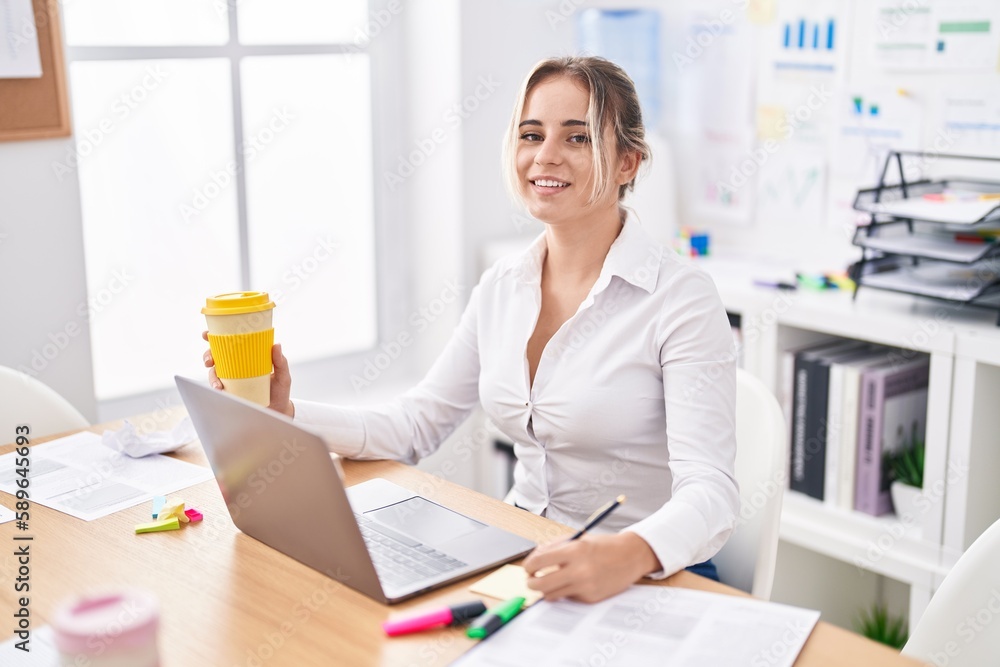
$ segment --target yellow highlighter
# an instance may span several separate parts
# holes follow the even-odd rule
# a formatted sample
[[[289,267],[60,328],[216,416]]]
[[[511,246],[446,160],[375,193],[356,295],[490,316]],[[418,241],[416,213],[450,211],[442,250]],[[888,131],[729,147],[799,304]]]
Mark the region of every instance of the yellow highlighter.
[[[179,521],[176,516],[168,519],[162,519],[148,523],[138,524],[135,527],[136,534],[177,530],[181,527]]]

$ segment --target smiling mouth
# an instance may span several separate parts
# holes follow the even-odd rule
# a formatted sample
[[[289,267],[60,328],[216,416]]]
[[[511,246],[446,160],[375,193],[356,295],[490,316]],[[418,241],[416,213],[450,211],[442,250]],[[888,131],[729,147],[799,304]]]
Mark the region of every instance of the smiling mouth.
[[[529,181],[533,184],[540,187],[555,188],[560,188],[567,187],[571,184],[564,182],[548,179],[539,179],[537,180]]]

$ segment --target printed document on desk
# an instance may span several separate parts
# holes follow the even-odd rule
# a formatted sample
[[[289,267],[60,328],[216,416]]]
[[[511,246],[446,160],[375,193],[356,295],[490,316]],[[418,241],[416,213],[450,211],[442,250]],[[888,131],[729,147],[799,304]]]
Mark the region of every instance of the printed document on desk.
[[[44,626],[36,629],[32,629],[29,644],[30,651],[26,652],[18,649],[16,645],[23,640],[15,636],[0,645],[0,654],[4,659],[4,667],[60,667],[61,662],[52,626]]]
[[[558,667],[599,664],[608,666],[637,667],[652,665],[659,667],[703,667],[707,665],[767,665],[771,667],[791,667],[819,618],[819,612],[746,598],[673,587],[637,585],[614,597],[596,604],[586,604],[566,600],[553,603],[541,601],[523,612],[502,629],[453,664],[462,667],[520,667],[543,664]]]
[[[89,432],[83,432],[34,446],[30,450],[28,470],[30,501],[88,521],[93,520],[152,499],[154,495],[165,495],[213,478],[211,469],[160,455],[133,459],[102,444],[100,435]],[[0,490],[13,494],[18,490],[17,481],[22,478],[17,471],[16,451],[0,457]]]

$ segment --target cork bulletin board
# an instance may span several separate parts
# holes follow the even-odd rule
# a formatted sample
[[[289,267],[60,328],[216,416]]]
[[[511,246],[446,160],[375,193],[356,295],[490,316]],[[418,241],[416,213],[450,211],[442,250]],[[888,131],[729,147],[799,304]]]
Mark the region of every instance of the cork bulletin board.
[[[41,78],[11,79],[0,79],[0,141],[10,141],[70,136],[71,132],[62,43],[57,0],[33,0],[32,5],[38,38],[42,71]]]

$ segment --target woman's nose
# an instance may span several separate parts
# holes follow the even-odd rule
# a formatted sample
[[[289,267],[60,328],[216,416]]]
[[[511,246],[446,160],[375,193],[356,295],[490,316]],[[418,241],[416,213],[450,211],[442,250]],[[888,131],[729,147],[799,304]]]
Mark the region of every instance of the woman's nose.
[[[561,162],[561,154],[558,146],[556,140],[550,138],[546,138],[539,147],[535,157],[536,164],[557,164]]]

